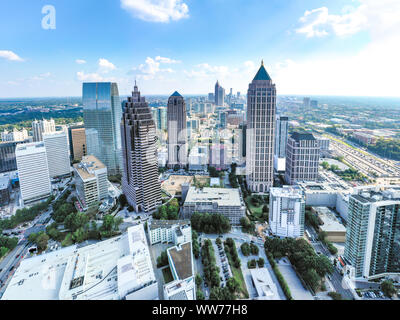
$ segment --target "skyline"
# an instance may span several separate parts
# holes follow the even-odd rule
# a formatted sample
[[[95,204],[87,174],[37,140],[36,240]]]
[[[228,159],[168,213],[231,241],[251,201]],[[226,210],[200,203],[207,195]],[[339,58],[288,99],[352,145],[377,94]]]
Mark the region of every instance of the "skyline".
[[[277,1],[237,0],[233,3],[225,0],[205,0],[200,3],[192,0],[130,0],[108,1],[100,7],[92,0],[86,2],[53,0],[51,4],[55,9],[55,29],[42,29],[42,9],[48,2],[18,0],[1,4],[0,27],[3,31],[0,52],[0,98],[81,96],[81,82],[96,81],[117,81],[122,96],[131,93],[135,78],[139,81],[144,95],[168,95],[177,90],[184,95],[205,94],[213,91],[213,84],[218,80],[227,91],[232,88],[243,93],[247,91],[247,84],[263,59],[273,81],[279,85],[278,95],[374,96],[399,97],[395,76],[400,70],[397,58],[400,54],[399,37],[400,23],[395,19],[400,13],[400,4],[394,0],[375,2],[371,0],[310,1],[306,4],[298,0],[293,0],[283,4]],[[15,21],[25,21],[19,26]]]

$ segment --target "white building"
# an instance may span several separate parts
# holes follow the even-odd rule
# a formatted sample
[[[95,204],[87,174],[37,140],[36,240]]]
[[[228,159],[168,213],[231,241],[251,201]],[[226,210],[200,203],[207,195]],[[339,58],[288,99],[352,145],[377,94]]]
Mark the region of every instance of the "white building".
[[[74,164],[75,180],[77,193],[80,201],[82,204],[84,210],[92,206],[97,204],[108,196],[108,191],[107,168],[104,164],[93,155],[84,156],[80,164]]]
[[[302,237],[304,233],[305,207],[305,199],[302,190],[298,187],[285,186],[282,188],[271,188],[270,193],[270,200],[269,227],[272,234],[282,237],[289,237],[293,238]]]
[[[205,146],[196,146],[192,148],[190,152],[188,162],[189,160],[189,170],[194,171],[202,171],[207,169],[207,167],[209,159],[208,152],[208,148]]]
[[[251,279],[254,286],[256,290],[257,294],[256,300],[280,300],[277,288],[267,268],[260,268],[256,269],[250,269]]]
[[[46,150],[47,157],[48,161],[49,171],[50,177],[53,178],[72,174],[71,173],[70,159],[68,139],[68,134],[61,132],[62,133],[43,134],[43,139]]]
[[[38,143],[20,144],[16,146],[16,157],[21,194],[24,204],[51,196],[51,184],[49,175],[49,171],[46,152],[46,149],[43,142]]]
[[[180,243],[191,242],[192,240],[192,230],[190,225],[190,221],[170,220],[152,220],[151,223],[148,223],[148,229],[149,237],[151,245],[158,243],[174,243],[175,246]]]
[[[32,122],[33,140],[34,142],[38,142],[43,141],[43,134],[54,133],[56,130],[55,126],[55,122],[53,119],[49,120],[42,119],[44,120],[38,120],[40,121],[35,120]]]
[[[3,295],[2,300],[140,300],[158,300],[158,286],[153,268],[143,225],[138,225],[128,229],[126,234],[80,248],[76,245],[71,246],[45,254],[22,260]]]
[[[24,128],[20,131],[19,131],[15,128],[14,127],[13,131],[9,131],[5,130],[5,131],[1,133],[1,141],[6,142],[19,141],[23,141],[27,139],[28,139],[28,131]]]
[[[228,218],[231,224],[240,224],[240,219],[245,216],[246,207],[238,189],[222,188],[209,188],[197,189],[194,187],[190,187],[183,207],[183,215],[185,219],[189,219],[193,213],[199,213],[220,214]]]
[[[196,289],[194,275],[194,269],[192,249],[192,242],[185,242],[187,243],[180,244],[174,247],[167,249],[167,253],[169,264],[174,280],[164,286],[164,300],[196,300]]]

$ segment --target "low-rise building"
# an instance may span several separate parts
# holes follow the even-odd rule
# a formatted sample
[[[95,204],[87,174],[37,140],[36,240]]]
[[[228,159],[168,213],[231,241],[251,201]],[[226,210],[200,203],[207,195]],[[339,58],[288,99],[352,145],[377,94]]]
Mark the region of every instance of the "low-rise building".
[[[128,229],[127,233],[98,243],[82,247],[74,245],[30,258],[26,258],[22,260],[3,295],[2,300],[130,300],[158,300],[158,287],[144,230],[143,225],[138,225]]]
[[[167,250],[169,265],[174,280],[164,286],[164,300],[196,300],[196,289],[194,275],[194,269],[192,247],[192,242],[185,242],[187,243],[180,244]]]
[[[173,243],[176,245],[180,243],[188,242],[192,242],[192,231],[190,221],[182,220],[152,220],[151,223],[148,223],[148,229],[149,237],[151,245],[159,243]]]
[[[252,283],[256,290],[257,294],[256,300],[280,300],[276,284],[274,282],[267,268],[260,268],[256,269],[250,269]]]
[[[346,228],[336,216],[334,212],[330,209],[326,207],[312,207],[312,212],[316,213],[322,225],[319,226],[319,232],[326,232],[326,240],[333,242],[344,243],[346,239]]]
[[[93,155],[84,156],[79,164],[74,164],[76,190],[80,201],[84,210],[92,206],[99,204],[100,201],[108,197],[108,191],[107,168],[104,164]]]
[[[190,187],[183,206],[183,215],[185,219],[190,219],[193,213],[199,213],[220,214],[228,218],[231,224],[240,224],[240,219],[245,216],[246,210],[245,204],[238,189],[222,188],[206,188],[198,189],[194,187]]]

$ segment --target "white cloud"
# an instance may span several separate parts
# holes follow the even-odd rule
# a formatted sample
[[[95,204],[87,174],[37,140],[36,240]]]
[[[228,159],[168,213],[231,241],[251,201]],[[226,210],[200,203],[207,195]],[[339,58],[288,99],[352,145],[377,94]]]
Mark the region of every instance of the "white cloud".
[[[154,59],[157,61],[161,63],[170,64],[174,64],[181,63],[181,61],[172,59],[165,57],[158,56]]]
[[[81,59],[77,59],[75,62],[78,64],[86,64],[87,63],[86,60]]]
[[[167,58],[157,57],[154,59],[150,57],[146,57],[145,63],[141,64],[137,67],[133,68],[129,73],[132,74],[136,74],[136,75],[138,79],[151,80],[156,78],[156,77],[160,78],[162,73],[172,73],[176,72],[173,69],[169,68],[162,68],[160,67],[162,59],[169,59],[164,61],[176,61]],[[165,63],[174,63],[172,62],[162,62]]]
[[[167,23],[171,21],[171,20],[176,21],[188,17],[189,8],[188,8],[187,4],[182,1],[184,0],[121,0],[121,7],[129,12],[134,16],[145,21],[154,22],[158,22]]]
[[[102,58],[100,58],[98,62],[99,66],[99,72],[105,73],[109,73],[108,72],[116,69],[116,66],[112,63],[106,59]]]
[[[16,54],[12,51],[6,50],[0,50],[0,58],[3,58],[10,61],[19,61],[21,62],[25,60],[23,59]]]
[[[86,82],[101,82],[106,80],[102,77],[102,76],[97,73],[89,73],[87,74],[83,71],[79,72],[77,72],[77,77],[79,81]]]

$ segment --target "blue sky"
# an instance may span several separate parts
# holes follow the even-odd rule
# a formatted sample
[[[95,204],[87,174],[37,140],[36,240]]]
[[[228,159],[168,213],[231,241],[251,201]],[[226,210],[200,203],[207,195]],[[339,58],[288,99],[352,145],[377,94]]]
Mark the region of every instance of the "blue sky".
[[[327,1],[307,0],[124,0],[2,0],[0,6],[0,97],[67,96],[80,96],[82,81],[117,81],[121,94],[128,94],[136,77],[143,94],[169,94],[176,90],[184,94],[204,94],[211,92],[217,78],[227,90],[245,92],[262,59],[276,84],[280,94],[400,96],[397,76],[400,72],[400,40],[400,6],[398,0],[346,0]],[[42,29],[42,7],[51,4],[55,9],[55,29]]]

